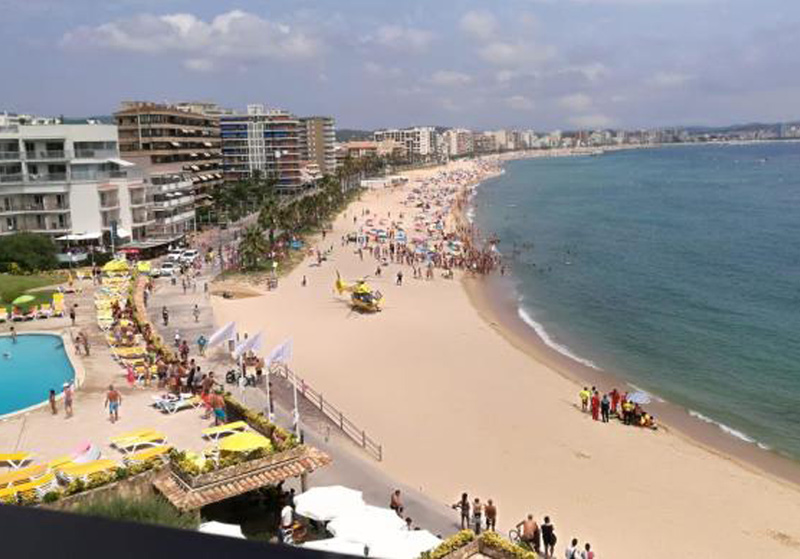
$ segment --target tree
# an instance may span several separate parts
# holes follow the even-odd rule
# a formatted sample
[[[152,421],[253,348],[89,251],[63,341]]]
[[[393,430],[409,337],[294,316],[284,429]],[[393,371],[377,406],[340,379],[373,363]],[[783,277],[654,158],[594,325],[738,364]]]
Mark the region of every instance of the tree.
[[[239,245],[239,253],[243,268],[251,270],[257,269],[262,259],[269,249],[263,235],[263,230],[259,225],[254,225],[247,228],[244,233]]]
[[[8,271],[13,262],[23,271],[28,272],[53,269],[59,266],[56,256],[57,249],[51,238],[45,235],[29,233],[19,233],[0,238],[0,271]]]

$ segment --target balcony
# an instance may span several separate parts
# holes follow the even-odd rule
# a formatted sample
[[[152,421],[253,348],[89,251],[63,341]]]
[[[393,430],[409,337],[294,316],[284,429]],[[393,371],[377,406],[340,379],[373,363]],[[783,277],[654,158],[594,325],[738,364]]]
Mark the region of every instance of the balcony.
[[[62,160],[67,159],[67,153],[63,150],[59,150],[55,151],[30,151],[26,152],[26,159],[30,161],[55,160]]]
[[[0,183],[16,183],[23,182],[23,174],[4,174],[0,176]]]
[[[29,174],[28,178],[28,182],[38,183],[55,182],[63,182],[67,180],[67,173],[49,173],[51,174],[33,175]]]
[[[0,161],[19,161],[23,159],[23,152],[15,151],[2,151],[0,154]]]
[[[75,158],[84,159],[101,159],[118,158],[119,156],[116,150],[107,149],[103,150],[85,149],[75,149],[74,154]]]
[[[68,213],[70,209],[69,204],[52,205],[38,204],[13,204],[0,207],[0,214],[18,214],[41,213]]]

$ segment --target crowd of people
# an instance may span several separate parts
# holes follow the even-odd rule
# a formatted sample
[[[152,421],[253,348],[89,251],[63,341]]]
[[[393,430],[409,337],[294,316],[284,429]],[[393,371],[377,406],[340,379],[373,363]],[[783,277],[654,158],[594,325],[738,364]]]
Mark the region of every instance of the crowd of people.
[[[630,425],[653,429],[657,429],[656,417],[644,410],[640,402],[632,401],[631,395],[627,392],[620,392],[615,388],[610,392],[601,395],[595,386],[590,389],[585,385],[579,394],[582,412],[591,414],[593,420],[608,423],[612,417],[617,418],[626,425]]]

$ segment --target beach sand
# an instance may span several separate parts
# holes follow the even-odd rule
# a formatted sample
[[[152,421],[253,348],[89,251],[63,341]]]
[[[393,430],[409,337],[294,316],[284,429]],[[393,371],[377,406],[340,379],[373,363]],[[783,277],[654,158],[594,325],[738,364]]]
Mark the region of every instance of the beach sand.
[[[234,319],[242,332],[264,332],[268,349],[290,337],[295,343],[291,367],[384,446],[384,460],[380,465],[389,475],[421,490],[448,506],[465,491],[498,504],[500,532],[505,533],[530,511],[539,521],[548,514],[556,525],[558,558],[572,537],[591,542],[601,558],[749,557],[792,558],[800,557],[800,487],[701,446],[669,430],[649,431],[593,421],[575,407],[580,386],[538,358],[535,348],[522,351],[480,305],[480,299],[463,288],[463,277],[445,281],[438,270],[434,281],[415,280],[406,266],[404,286],[393,284],[399,265],[389,264],[381,277],[369,281],[386,296],[383,312],[371,316],[351,312],[347,299],[333,293],[336,269],[348,280],[375,273],[376,261],[366,255],[361,262],[352,245],[342,248],[339,238],[353,229],[353,216],[367,208],[383,217],[411,211],[400,204],[413,184],[397,190],[368,192],[339,217],[325,241],[317,240],[320,248],[334,247],[331,259],[318,267],[309,258],[285,278],[277,291],[239,300],[213,299],[218,325]],[[437,172],[429,170],[406,174],[416,178]],[[304,274],[309,285],[300,286]]]

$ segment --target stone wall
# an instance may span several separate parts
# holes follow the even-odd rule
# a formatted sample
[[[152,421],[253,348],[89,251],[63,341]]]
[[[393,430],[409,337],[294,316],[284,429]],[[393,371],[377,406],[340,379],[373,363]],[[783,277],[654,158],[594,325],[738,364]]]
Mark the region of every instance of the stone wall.
[[[129,499],[135,499],[156,494],[152,483],[161,472],[167,473],[164,468],[150,470],[129,478],[70,496],[64,497],[53,503],[40,505],[44,508],[56,510],[68,511],[80,505],[102,501],[111,497],[119,497]]]

